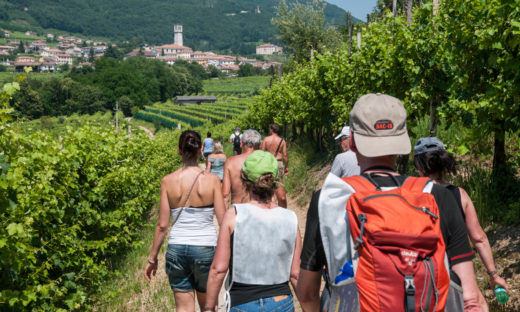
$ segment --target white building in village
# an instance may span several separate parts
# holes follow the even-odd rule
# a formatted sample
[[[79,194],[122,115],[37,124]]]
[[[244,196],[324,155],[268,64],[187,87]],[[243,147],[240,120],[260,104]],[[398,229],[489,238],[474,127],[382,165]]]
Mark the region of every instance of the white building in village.
[[[261,55],[266,55],[281,54],[284,52],[283,51],[282,47],[277,46],[273,44],[267,43],[269,44],[263,44],[256,47],[256,54]]]

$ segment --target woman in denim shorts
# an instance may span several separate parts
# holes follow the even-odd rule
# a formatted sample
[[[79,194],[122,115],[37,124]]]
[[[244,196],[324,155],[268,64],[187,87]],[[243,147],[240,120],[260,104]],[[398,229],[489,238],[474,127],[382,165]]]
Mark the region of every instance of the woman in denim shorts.
[[[250,202],[235,205],[226,211],[220,232],[215,258],[212,264],[208,281],[206,306],[203,311],[208,312],[214,311],[219,291],[229,268],[229,273],[226,285],[227,297],[231,300],[227,303],[231,311],[275,311],[279,312],[294,311],[294,304],[289,282],[296,288],[300,262],[301,241],[296,214],[271,202],[277,186],[278,162],[270,152],[254,151],[242,164],[241,180],[249,194]]]
[[[225,209],[220,180],[216,175],[205,173],[197,166],[201,153],[201,137],[197,132],[189,130],[184,132],[180,135],[178,150],[182,158],[183,167],[162,178],[158,221],[155,232],[152,248],[145,271],[145,277],[150,283],[151,277],[157,270],[157,258],[160,248],[168,230],[171,214],[174,221],[168,240],[168,247],[166,255],[166,270],[175,299],[177,311],[195,311],[195,293],[200,307],[205,307],[206,287],[209,270],[213,259],[217,239],[216,232],[213,222],[213,216],[216,215],[218,223],[222,221]]]

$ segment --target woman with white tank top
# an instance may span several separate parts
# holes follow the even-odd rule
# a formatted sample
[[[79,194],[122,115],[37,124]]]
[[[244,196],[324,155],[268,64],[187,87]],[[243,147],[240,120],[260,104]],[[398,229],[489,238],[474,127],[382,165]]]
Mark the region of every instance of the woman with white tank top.
[[[228,279],[226,285],[226,299],[229,311],[275,311],[279,312],[294,311],[294,304],[289,282],[296,288],[299,270],[302,245],[296,216],[294,212],[278,206],[271,201],[277,186],[278,162],[272,154],[264,151],[255,151],[247,158],[242,166],[241,179],[249,193],[250,202],[233,205],[226,213],[220,230],[217,248],[208,279],[206,305],[203,312],[215,311],[218,293],[229,268]]]
[[[178,151],[182,158],[183,167],[162,178],[159,215],[151,251],[145,271],[145,277],[150,283],[151,277],[157,270],[157,256],[163,241],[168,231],[171,215],[173,220],[173,225],[170,232],[166,257],[166,270],[175,299],[177,311],[195,311],[195,293],[201,308],[205,306],[206,286],[210,266],[213,260],[217,238],[216,232],[213,222],[213,216],[216,215],[218,223],[222,221],[225,209],[219,178],[212,174],[205,173],[197,166],[201,153],[201,137],[197,132],[189,130],[183,132],[179,139]]]

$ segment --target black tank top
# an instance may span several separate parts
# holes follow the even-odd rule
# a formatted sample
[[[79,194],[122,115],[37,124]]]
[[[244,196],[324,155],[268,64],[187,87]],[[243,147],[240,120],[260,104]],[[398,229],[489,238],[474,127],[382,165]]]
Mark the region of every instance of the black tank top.
[[[459,208],[465,221],[465,215],[461,199],[461,195],[459,187],[455,186],[450,184],[445,187],[453,194],[455,198]]]

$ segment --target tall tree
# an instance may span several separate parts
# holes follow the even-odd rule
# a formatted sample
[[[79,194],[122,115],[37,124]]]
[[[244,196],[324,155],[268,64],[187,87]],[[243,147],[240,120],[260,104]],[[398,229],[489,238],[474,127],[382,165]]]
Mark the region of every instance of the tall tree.
[[[324,16],[324,11],[326,4],[323,0],[313,0],[309,4],[304,4],[297,2],[289,6],[285,0],[281,0],[276,12],[276,17],[272,18],[272,23],[276,25],[280,33],[279,38],[294,55],[295,59],[299,62],[303,61],[307,61],[313,58],[315,52],[321,52],[326,49],[332,49],[340,45],[341,39],[340,34],[333,28],[328,26]]]

